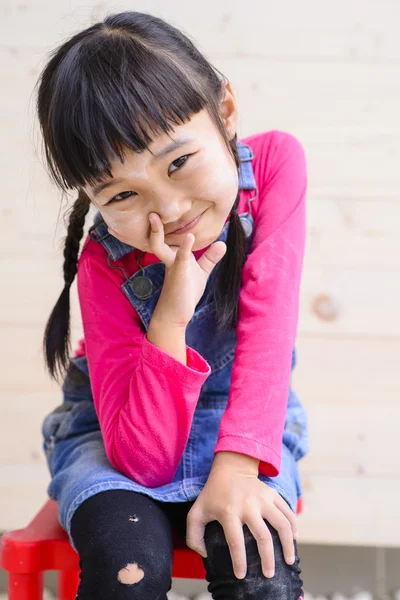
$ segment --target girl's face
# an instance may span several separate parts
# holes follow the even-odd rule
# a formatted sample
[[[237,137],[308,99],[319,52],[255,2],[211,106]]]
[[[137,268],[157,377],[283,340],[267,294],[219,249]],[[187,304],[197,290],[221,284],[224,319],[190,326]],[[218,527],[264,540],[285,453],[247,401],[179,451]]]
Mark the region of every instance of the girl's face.
[[[169,233],[200,215],[200,219],[190,231],[196,237],[191,250],[199,250],[211,244],[219,235],[234,203],[238,192],[238,174],[236,165],[220,133],[205,108],[195,115],[186,124],[175,127],[169,138],[166,133],[154,139],[150,147],[152,154],[147,150],[141,154],[125,148],[125,162],[121,163],[118,158],[111,165],[113,176],[98,186],[88,186],[83,189],[99,210],[106,224],[113,229],[121,240],[145,252],[150,252],[149,244],[150,224],[148,216],[152,212],[157,212],[164,226],[165,242],[169,245],[180,245],[186,233]],[[236,115],[235,102],[228,83],[226,97],[222,105],[222,117],[231,139],[236,131]]]

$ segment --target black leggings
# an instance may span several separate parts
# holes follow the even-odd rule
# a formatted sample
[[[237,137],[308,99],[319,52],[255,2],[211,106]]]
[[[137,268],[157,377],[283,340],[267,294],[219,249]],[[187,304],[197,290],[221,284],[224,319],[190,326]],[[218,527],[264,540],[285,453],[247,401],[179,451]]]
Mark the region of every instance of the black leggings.
[[[71,536],[79,555],[81,572],[77,600],[167,600],[167,592],[171,589],[172,581],[171,577],[173,552],[172,527],[185,540],[187,515],[194,502],[170,503],[156,501],[140,493],[126,490],[111,490],[98,493],[81,504],[73,515],[71,526]],[[217,520],[206,524],[205,537],[207,558],[203,560],[206,570],[206,578],[209,583],[208,590],[214,599],[223,600],[247,599],[252,600],[296,600],[303,595],[296,540],[295,545],[296,559],[294,565],[287,565],[284,560],[280,541],[276,531],[265,521],[273,537],[275,553],[275,576],[269,579],[263,576],[257,544],[248,527],[244,525],[247,561],[247,573],[245,579],[237,579],[233,571],[230,553],[221,524]]]

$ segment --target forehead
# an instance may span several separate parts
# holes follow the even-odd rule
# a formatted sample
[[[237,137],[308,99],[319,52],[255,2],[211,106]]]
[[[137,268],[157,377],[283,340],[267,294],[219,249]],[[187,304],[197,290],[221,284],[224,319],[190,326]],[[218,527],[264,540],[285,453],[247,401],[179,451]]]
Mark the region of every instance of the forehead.
[[[146,150],[138,152],[134,151],[128,148],[124,150],[128,153],[133,157],[137,157],[137,163],[144,159],[151,160],[153,156],[165,155],[170,146],[174,143],[187,142],[200,140],[214,132],[215,135],[215,128],[211,119],[207,111],[204,109],[196,114],[191,116],[191,118],[184,123],[179,125],[174,125],[172,129],[167,133],[163,131],[157,134],[151,134],[152,141]],[[114,158],[113,163],[120,163],[119,158]]]

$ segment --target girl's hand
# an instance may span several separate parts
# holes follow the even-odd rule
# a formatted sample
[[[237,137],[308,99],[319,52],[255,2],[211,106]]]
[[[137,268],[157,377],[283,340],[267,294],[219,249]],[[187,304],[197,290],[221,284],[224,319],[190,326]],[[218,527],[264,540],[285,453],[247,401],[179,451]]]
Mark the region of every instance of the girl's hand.
[[[296,517],[288,505],[277,492],[258,479],[258,466],[249,467],[234,461],[225,461],[223,456],[236,453],[220,452],[216,456],[207,482],[188,514],[186,540],[187,545],[205,558],[207,554],[204,537],[206,523],[216,520],[223,526],[225,537],[230,550],[234,573],[240,579],[245,577],[247,570],[246,552],[243,529],[244,523],[248,526],[257,543],[262,565],[263,574],[267,577],[272,577],[274,573],[274,551],[272,538],[264,519],[278,531],[286,563],[293,564],[295,559],[295,552],[293,540],[296,536]]]
[[[180,246],[170,246],[165,243],[164,228],[158,213],[150,213],[149,217],[151,228],[149,242],[150,252],[156,255],[166,266],[165,278],[159,300],[153,314],[156,319],[173,325],[186,326],[193,316],[196,306],[204,292],[208,278],[213,269],[226,253],[226,244],[221,241],[216,242],[210,246],[197,262],[191,250],[196,236],[188,232],[184,237]],[[128,240],[122,239],[110,227],[108,232],[121,241],[129,244]]]

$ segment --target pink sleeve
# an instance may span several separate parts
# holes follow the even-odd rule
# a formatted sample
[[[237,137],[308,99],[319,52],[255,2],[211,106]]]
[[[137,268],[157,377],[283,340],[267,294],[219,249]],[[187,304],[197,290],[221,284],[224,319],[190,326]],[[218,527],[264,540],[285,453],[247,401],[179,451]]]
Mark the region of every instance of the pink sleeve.
[[[269,140],[269,144],[259,150],[262,156],[261,173],[256,179],[266,183],[259,184],[259,207],[256,213],[253,245],[243,269],[242,284],[239,301],[239,317],[237,327],[237,341],[227,408],[221,420],[218,439],[214,452],[231,451],[251,456],[260,460],[259,473],[269,476],[278,476],[281,462],[282,437],[286,413],[291,371],[292,350],[294,346],[298,321],[299,293],[305,242],[305,201],[307,182],[305,154],[299,140],[287,133],[275,131]]]
[[[194,412],[203,383],[211,373],[210,365],[193,349],[187,346],[187,366],[149,342],[136,312],[125,296],[117,273],[89,252],[83,252],[78,269],[78,290],[84,329],[86,349],[93,396],[108,458],[115,468],[140,484],[150,487],[161,486],[172,481],[187,442]]]

